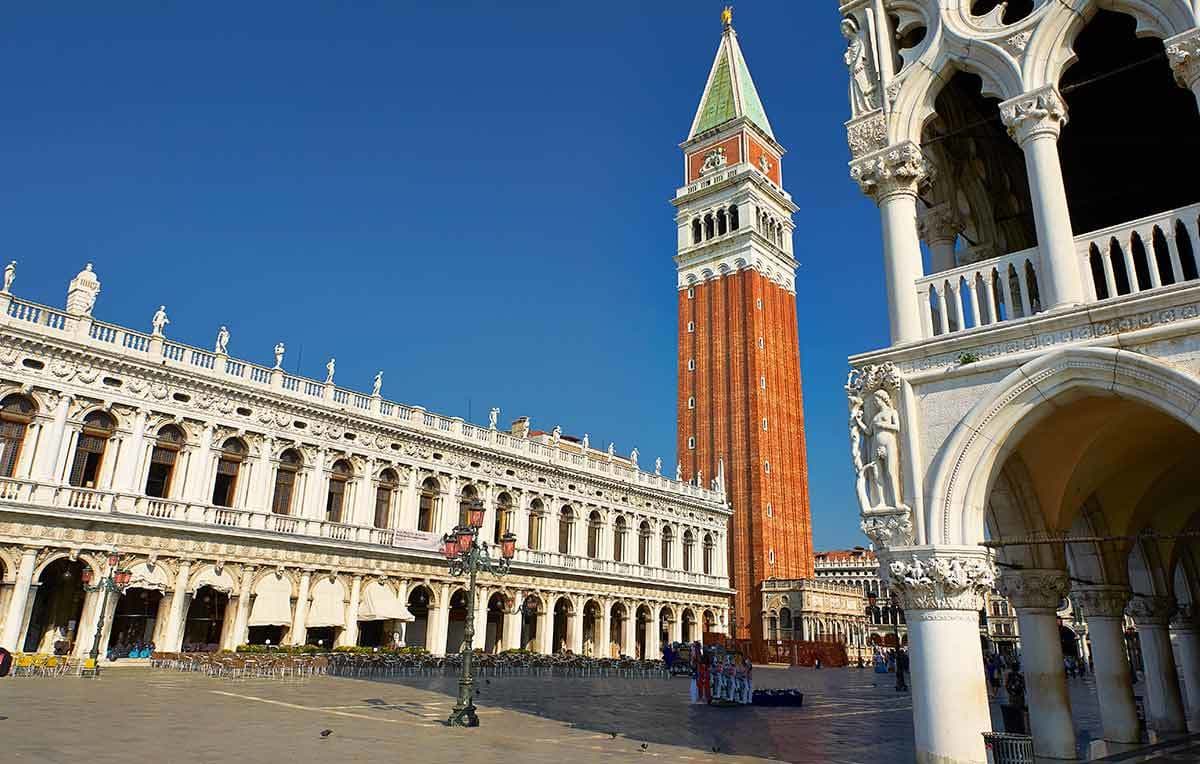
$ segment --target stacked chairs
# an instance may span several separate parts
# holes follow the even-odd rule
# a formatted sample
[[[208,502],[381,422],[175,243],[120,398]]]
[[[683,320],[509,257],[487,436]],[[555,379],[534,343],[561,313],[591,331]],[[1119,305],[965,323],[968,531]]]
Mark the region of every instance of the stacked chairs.
[[[63,656],[32,653],[19,653],[14,655],[11,673],[12,677],[59,677],[79,674],[80,661],[74,658]]]

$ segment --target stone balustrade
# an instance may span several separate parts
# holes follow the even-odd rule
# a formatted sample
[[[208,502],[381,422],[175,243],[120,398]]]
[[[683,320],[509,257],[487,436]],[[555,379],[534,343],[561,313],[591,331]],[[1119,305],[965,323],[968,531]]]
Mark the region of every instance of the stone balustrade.
[[[1038,313],[1041,308],[1038,293],[1038,279],[1041,269],[1039,251],[1035,248],[962,266],[920,279],[916,284],[924,334],[928,338],[993,324]]]

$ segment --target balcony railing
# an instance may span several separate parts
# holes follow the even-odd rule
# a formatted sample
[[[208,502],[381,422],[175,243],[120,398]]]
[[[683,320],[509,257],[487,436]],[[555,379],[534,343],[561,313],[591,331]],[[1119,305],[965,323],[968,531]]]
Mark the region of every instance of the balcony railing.
[[[1199,278],[1197,258],[1200,254],[1200,204],[1195,204],[1075,237],[1078,264],[1088,303],[1148,291]],[[919,279],[915,284],[925,337],[941,336],[1035,315],[1043,310],[1039,287],[1044,268],[1039,250],[1035,248],[954,268]]]
[[[186,501],[59,485],[0,477],[0,506],[19,504],[115,516],[132,516],[212,527],[249,529],[288,536],[310,536],[334,541],[388,547],[413,545],[400,540],[407,534],[401,531]],[[653,582],[695,585],[713,589],[728,588],[728,580],[723,576],[547,551],[518,548],[515,563],[592,572],[604,575]]]

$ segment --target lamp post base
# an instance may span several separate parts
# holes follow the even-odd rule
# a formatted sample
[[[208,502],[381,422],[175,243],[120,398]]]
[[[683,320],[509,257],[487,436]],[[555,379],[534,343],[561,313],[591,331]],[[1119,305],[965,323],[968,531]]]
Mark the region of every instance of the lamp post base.
[[[447,726],[452,726],[475,727],[479,726],[479,721],[474,704],[469,702],[464,706],[460,705],[456,705],[447,721]]]

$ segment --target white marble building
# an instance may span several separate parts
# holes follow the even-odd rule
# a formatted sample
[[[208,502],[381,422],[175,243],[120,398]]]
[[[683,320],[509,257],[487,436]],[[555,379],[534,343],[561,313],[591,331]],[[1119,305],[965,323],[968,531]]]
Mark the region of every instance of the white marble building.
[[[866,619],[863,643],[867,646],[897,644],[904,645],[907,641],[907,626],[898,598],[894,598],[885,579],[880,576],[879,561],[873,550],[859,547],[853,549],[820,551],[813,556],[816,578],[857,589],[861,592]]]
[[[79,656],[90,650],[101,598],[79,586],[84,568],[105,576],[111,549],[134,578],[131,590],[109,603],[100,643],[153,640],[160,650],[229,648],[245,643],[391,644],[396,638],[441,653],[458,649],[466,617],[476,618],[477,647],[612,655],[657,654],[661,638],[699,639],[702,629],[724,631],[729,603],[726,551],[729,513],[722,490],[683,483],[554,432],[531,436],[527,417],[516,420],[510,432],[496,429],[497,409],[487,428],[383,399],[381,375],[368,395],[336,385],[332,359],[324,382],[283,372],[284,344],[276,346],[274,368],[228,356],[230,334],[221,326],[213,352],[164,337],[170,325],[164,308],[155,314],[150,335],[93,318],[100,283],[90,265],[71,282],[64,311],[14,298],[15,266],[9,266],[0,298],[0,644],[14,650],[52,650],[56,642]],[[478,498],[487,506],[483,534],[490,541],[511,530],[519,538],[512,573],[502,579],[481,575],[475,614],[466,613],[463,582],[450,577],[440,551],[440,535],[458,524],[461,505]]]
[[[1075,728],[1065,684],[1056,612],[1066,594],[1086,619],[1102,715],[1101,746],[1114,751],[1137,744],[1138,724],[1121,626],[1127,612],[1136,623],[1145,669],[1148,722],[1159,735],[1182,732],[1200,711],[1200,648],[1195,617],[1200,588],[1196,538],[1200,467],[1200,198],[1194,180],[1200,167],[1200,4],[1194,0],[852,0],[841,3],[852,116],[847,124],[852,177],[879,208],[891,345],[850,358],[850,436],[863,528],[879,552],[882,571],[903,600],[911,642],[916,755],[919,762],[984,762],[983,732],[991,727],[979,645],[979,610],[995,582],[1016,608],[1034,744],[1039,760],[1076,758]]]

